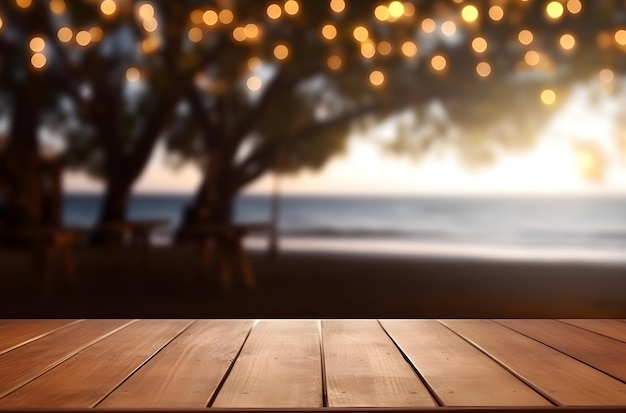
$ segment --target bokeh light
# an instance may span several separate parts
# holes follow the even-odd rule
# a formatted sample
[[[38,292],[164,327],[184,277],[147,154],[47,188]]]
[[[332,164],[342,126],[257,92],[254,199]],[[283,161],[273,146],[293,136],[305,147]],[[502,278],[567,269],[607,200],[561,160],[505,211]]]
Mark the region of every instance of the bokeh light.
[[[490,7],[488,13],[490,18],[494,21],[500,21],[504,16],[504,12],[503,8],[497,5],[495,5]]]
[[[520,43],[524,45],[528,45],[532,43],[534,38],[533,34],[530,30],[524,29],[525,30],[521,30],[518,34],[518,39]]]
[[[461,14],[462,17],[466,22],[471,23],[475,22],[478,19],[479,15],[478,9],[473,5],[467,5],[463,7]]]
[[[273,51],[274,56],[279,60],[283,60],[287,58],[289,54],[289,50],[287,46],[282,44],[276,45]]]
[[[479,62],[476,67],[476,71],[479,76],[482,77],[488,77],[491,73],[491,67],[489,63],[485,62]]]
[[[117,9],[117,5],[115,1],[113,0],[103,0],[100,4],[100,10],[105,16],[109,16],[114,15]]]
[[[549,106],[555,103],[556,101],[556,93],[551,89],[545,89],[540,93],[540,98],[543,104]]]
[[[327,24],[322,27],[322,35],[325,39],[330,40],[334,39],[337,35],[337,30],[335,26],[331,24]]]
[[[274,20],[279,19],[282,14],[282,10],[281,8],[278,4],[274,3],[268,6],[266,10],[267,15],[270,19]]]
[[[385,79],[385,78],[384,74],[380,71],[379,70],[375,70],[370,73],[369,78],[370,83],[375,86],[380,86],[384,83]]]
[[[407,57],[415,57],[418,51],[417,47],[415,43],[411,41],[407,41],[402,44],[401,49],[402,53]]]
[[[39,69],[43,68],[46,64],[47,60],[45,55],[42,53],[35,53],[31,58],[31,63],[34,68]]]
[[[377,44],[377,51],[380,55],[385,56],[389,55],[391,53],[392,49],[392,44],[387,41],[382,41]]]
[[[568,0],[566,4],[566,7],[569,12],[573,14],[578,14],[582,9],[582,4],[580,0]]]
[[[368,39],[369,35],[369,33],[368,29],[363,26],[357,26],[353,31],[353,36],[357,41],[362,42]]]
[[[29,45],[30,49],[34,52],[42,52],[45,47],[45,43],[44,38],[36,36],[38,37],[34,37],[30,40]]]
[[[434,20],[430,18],[427,18],[423,20],[422,19],[421,28],[425,33],[433,33],[436,29],[436,24]]]
[[[224,9],[219,12],[218,17],[219,21],[223,24],[228,24],[232,23],[234,19],[234,15],[232,11],[228,9]]]
[[[441,71],[445,69],[447,62],[445,58],[441,55],[436,55],[431,58],[431,65],[433,69],[437,71]]]
[[[342,64],[342,60],[339,56],[335,55],[331,55],[327,60],[327,64],[330,69],[333,70],[338,70],[341,68]]]
[[[217,12],[213,10],[206,10],[202,15],[202,21],[208,26],[212,26],[217,24],[219,20]]]
[[[598,74],[598,76],[601,82],[607,84],[611,83],[614,79],[614,73],[611,69],[605,68],[601,70],[600,70]]]
[[[443,22],[441,26],[441,30],[444,35],[448,36],[452,36],[456,33],[457,29],[456,24],[452,21],[448,20],[444,22]]]
[[[565,50],[569,50],[573,49],[576,43],[576,41],[573,35],[568,33],[564,34],[560,37],[559,42],[560,46]]]
[[[57,32],[57,36],[60,41],[64,43],[67,43],[71,41],[73,37],[73,32],[71,28],[67,27],[61,27]]]
[[[344,11],[345,9],[345,4],[344,0],[331,0],[330,3],[330,7],[332,11],[336,13],[340,13]]]
[[[286,14],[292,15],[296,15],[299,11],[300,7],[298,2],[295,0],[287,0],[284,5],[284,9]]]
[[[397,19],[403,16],[405,10],[404,5],[404,4],[399,1],[395,0],[397,1],[392,1],[389,5],[388,9],[390,18]]]
[[[562,4],[558,1],[552,1],[546,5],[546,13],[549,18],[553,19],[557,19],[561,17],[562,16],[564,12],[564,8]]]
[[[139,69],[138,69],[134,67],[131,67],[127,69],[125,74],[127,81],[132,82],[136,82],[140,80],[141,76]]]
[[[201,41],[203,37],[203,33],[202,30],[196,27],[192,27],[188,32],[188,37],[190,41],[196,43]]]
[[[485,38],[481,37],[477,37],[472,40],[472,49],[477,53],[483,53],[487,50],[488,44]]]
[[[262,83],[261,79],[257,76],[252,76],[247,79],[246,84],[249,90],[253,91],[257,91],[261,89],[262,85]]]

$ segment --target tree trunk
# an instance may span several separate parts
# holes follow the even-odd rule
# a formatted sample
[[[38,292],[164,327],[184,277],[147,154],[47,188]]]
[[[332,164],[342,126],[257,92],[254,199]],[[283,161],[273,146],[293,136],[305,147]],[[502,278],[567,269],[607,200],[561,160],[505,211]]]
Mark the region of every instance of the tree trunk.
[[[108,224],[126,220],[128,206],[134,181],[133,177],[119,171],[108,176],[106,182],[106,188],[103,197],[97,224],[97,230],[91,240],[91,244],[120,244],[123,240],[120,234],[113,233],[101,230]]]

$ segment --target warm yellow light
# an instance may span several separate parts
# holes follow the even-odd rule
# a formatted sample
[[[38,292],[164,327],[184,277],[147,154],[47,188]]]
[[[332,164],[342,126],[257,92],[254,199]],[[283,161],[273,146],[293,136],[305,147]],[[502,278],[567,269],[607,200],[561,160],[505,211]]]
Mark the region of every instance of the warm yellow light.
[[[138,7],[137,12],[137,13],[141,19],[147,19],[154,18],[155,16],[155,11],[153,6],[149,3],[143,3]],[[191,13],[198,12],[196,11],[195,11]]]
[[[616,32],[614,36],[615,40],[618,44],[622,46],[626,46],[626,30],[622,29],[617,31]]]
[[[431,64],[432,68],[438,71],[444,70],[447,64],[446,58],[441,55],[436,55],[431,58]]]
[[[561,47],[566,50],[570,50],[575,46],[576,42],[575,37],[571,34],[565,34],[560,37],[559,42]]]
[[[218,23],[219,18],[218,17],[218,13],[213,10],[206,10],[202,15],[202,21],[208,26],[212,26]]]
[[[415,9],[414,5],[410,2],[409,1],[405,1],[403,5],[404,5],[404,16],[411,17],[415,14]]]
[[[605,84],[611,83],[614,79],[614,73],[611,69],[605,68],[598,73],[599,78],[602,83],[607,83]]]
[[[405,11],[404,4],[399,1],[395,0],[390,3],[388,7],[389,12],[389,16],[394,19],[398,19],[399,18],[403,15]]]
[[[603,31],[597,35],[596,39],[597,43],[600,48],[607,48],[611,46],[612,44],[612,36],[608,33],[609,32]]]
[[[45,47],[45,41],[43,38],[39,37],[34,37],[30,40],[29,45],[30,49],[34,52],[42,52]]]
[[[194,28],[189,29],[188,34],[187,34],[190,41],[196,43],[201,41],[203,37],[203,33],[201,29],[197,27],[192,27]]]
[[[556,94],[553,90],[549,89],[546,89],[541,92],[540,97],[541,101],[546,105],[551,105],[555,103],[556,101]]]
[[[262,85],[262,82],[260,78],[256,76],[252,76],[248,78],[246,83],[249,90],[253,91],[257,91],[261,89]]]
[[[534,37],[531,31],[524,29],[519,32],[518,37],[519,42],[524,45],[528,45],[533,42]]]
[[[89,31],[92,42],[98,42],[103,39],[104,34],[103,30],[99,27],[95,26],[89,29]]]
[[[456,24],[452,21],[448,20],[448,21],[443,22],[441,28],[442,33],[447,36],[452,36],[456,33],[457,27],[456,29]]]
[[[324,38],[330,40],[334,39],[337,35],[337,30],[335,26],[331,24],[327,24],[322,27],[322,34]]]
[[[258,27],[256,24],[250,23],[245,26],[244,30],[247,37],[253,39],[260,35],[259,34],[260,32]]]
[[[32,2],[32,0],[16,0],[16,5],[21,8],[25,9],[31,6]],[[45,65],[45,60],[44,62]],[[45,59],[45,57],[43,58]]]
[[[73,34],[72,30],[68,27],[61,27],[57,32],[57,36],[60,41],[64,43],[68,43],[72,40]]]
[[[486,51],[488,46],[488,44],[485,38],[481,37],[477,37],[473,39],[472,43],[472,47],[474,51],[478,53],[482,53]]]
[[[247,66],[250,71],[256,71],[261,65],[261,60],[259,57],[253,56],[254,57],[250,57],[247,62]]]
[[[464,20],[469,23],[473,23],[474,22],[478,19],[479,13],[477,8],[473,5],[466,5],[462,10],[461,15],[463,19]]]
[[[421,26],[422,30],[426,33],[432,33],[434,32],[436,28],[436,24],[434,20],[430,18],[427,18],[422,21]]]
[[[490,7],[488,13],[490,18],[494,21],[500,21],[504,16],[504,11],[502,7],[495,5],[497,6],[494,6]]]
[[[91,41],[92,40],[91,35],[88,31],[84,30],[77,32],[76,37],[77,38],[75,38],[78,45],[83,46],[87,46]]]
[[[1,17],[0,18],[0,29],[1,29],[3,25],[3,21]]]
[[[191,22],[195,24],[201,24],[203,21],[203,11],[198,9],[196,9],[191,12],[190,17]],[[147,18],[152,17],[154,16],[150,16]]]
[[[402,53],[406,56],[409,57],[413,57],[417,54],[418,50],[416,44],[411,41],[407,41],[402,44],[401,49]]]
[[[342,60],[339,56],[335,55],[331,55],[327,60],[327,64],[330,69],[333,70],[338,70],[341,68],[342,64]]]
[[[240,26],[233,28],[233,34],[232,32],[233,38],[237,41],[242,42],[246,40],[247,37],[245,28]]]
[[[384,5],[380,5],[375,8],[374,14],[377,20],[381,21],[385,21],[389,19],[390,15],[388,7]]]
[[[570,13],[575,14],[579,13],[582,9],[582,4],[580,0],[568,0],[566,4],[567,9]]]
[[[477,74],[482,77],[488,77],[491,73],[491,66],[486,62],[481,62],[477,64],[476,69]]]
[[[279,60],[283,60],[287,58],[289,54],[289,50],[286,45],[280,44],[274,48],[273,53],[275,57]]]
[[[50,3],[50,9],[53,14],[57,14],[58,15],[64,13],[66,9],[66,5],[64,0],[51,0]]]
[[[376,53],[376,49],[375,44],[371,41],[366,41],[361,44],[361,52],[362,56],[368,59],[373,57]]]
[[[582,175],[589,180],[598,181],[602,180],[604,173],[604,165],[602,157],[598,150],[592,146],[581,146],[575,149],[575,160],[577,168]]]
[[[39,69],[44,67],[47,61],[46,56],[42,53],[35,53],[31,58],[31,63],[34,68]]]
[[[116,12],[117,8],[117,4],[112,0],[103,0],[100,4],[100,10],[104,15],[109,16],[113,15]]]
[[[546,12],[548,16],[552,19],[557,19],[561,17],[563,15],[564,9],[563,5],[558,1],[551,1],[546,7]]]
[[[345,9],[345,4],[344,0],[331,0],[330,3],[330,7],[332,11],[336,13],[340,13],[344,11]]]
[[[140,80],[140,72],[137,68],[133,67],[131,67],[127,69],[126,73],[126,77],[127,81],[132,82],[136,82]]]
[[[284,5],[284,9],[287,14],[292,15],[296,15],[299,11],[299,7],[300,9],[298,2],[295,0],[287,0]]]
[[[540,58],[540,57],[539,53],[533,50],[531,50],[527,52],[526,51],[524,59],[527,64],[531,66],[535,66],[535,65],[539,64]]]
[[[281,7],[277,4],[273,3],[268,6],[266,11],[267,15],[270,19],[275,19],[273,20],[280,18],[282,11]]]
[[[368,29],[363,26],[357,26],[353,31],[353,37],[358,41],[362,42],[368,39],[369,35]]]
[[[160,43],[158,38],[156,37],[151,36],[143,40],[141,44],[141,51],[145,54],[150,54],[156,51],[159,47]]]
[[[158,23],[156,19],[154,18],[147,18],[149,19],[144,19],[142,23],[143,28],[148,32],[154,32],[158,27]]]
[[[377,48],[377,52],[381,55],[386,56],[390,54],[392,50],[392,48],[391,44],[387,41],[382,41],[378,43]]]
[[[384,74],[380,71],[376,70],[370,73],[369,78],[370,83],[375,86],[380,86],[384,83],[385,79],[385,78]]]
[[[232,11],[228,9],[224,9],[219,12],[218,17],[219,21],[223,24],[230,24],[234,19],[234,15]]]

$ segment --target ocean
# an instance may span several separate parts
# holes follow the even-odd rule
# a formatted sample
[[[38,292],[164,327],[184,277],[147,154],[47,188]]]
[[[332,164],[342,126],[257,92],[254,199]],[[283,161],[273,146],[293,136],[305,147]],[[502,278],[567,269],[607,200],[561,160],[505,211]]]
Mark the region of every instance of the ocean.
[[[456,197],[380,197],[300,196],[288,195],[281,198],[279,228],[281,250],[306,252],[372,254],[392,256],[478,259],[585,262],[626,264],[626,198],[554,197],[550,198]],[[167,244],[190,197],[180,195],[134,195],[129,212],[131,218],[152,219],[168,219],[172,225],[155,232],[153,242]],[[72,194],[65,197],[64,222],[69,225],[94,225],[100,200],[98,195]],[[270,217],[270,197],[249,195],[237,199],[235,217],[237,222],[267,222]],[[267,248],[267,235],[258,235],[247,240],[246,245],[254,250]]]

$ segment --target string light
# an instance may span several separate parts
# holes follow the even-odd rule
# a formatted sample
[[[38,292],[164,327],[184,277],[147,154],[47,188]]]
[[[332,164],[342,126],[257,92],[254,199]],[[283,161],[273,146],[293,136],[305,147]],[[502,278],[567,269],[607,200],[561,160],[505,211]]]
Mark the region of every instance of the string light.
[[[616,32],[614,36],[615,40],[618,44],[622,46],[626,46],[626,30],[622,29],[617,31]]]
[[[330,69],[335,71],[340,69],[342,65],[342,60],[339,56],[335,55],[331,55],[327,60],[327,64]]]
[[[540,97],[541,101],[546,105],[549,106],[555,103],[556,101],[556,94],[553,90],[549,89],[546,89],[541,92]]]
[[[401,49],[402,53],[407,57],[414,57],[417,53],[418,51],[417,47],[415,43],[411,41],[407,41],[402,44]]]
[[[568,0],[566,4],[567,9],[570,13],[575,14],[579,13],[582,9],[582,4],[580,0]]]
[[[390,15],[388,7],[384,5],[380,5],[375,8],[374,14],[377,20],[382,21],[386,21],[389,19]]]
[[[218,17],[218,18],[221,23],[226,25],[231,23],[234,19],[234,15],[232,11],[228,9],[224,9],[219,12]]]
[[[237,41],[241,42],[245,41],[247,37],[246,32],[244,27],[238,26],[233,29],[233,33],[232,34],[234,39]]]
[[[257,76],[252,76],[247,79],[247,80],[246,84],[249,90],[253,91],[257,91],[261,89],[262,85],[262,83],[261,79]]]
[[[133,67],[129,67],[131,68],[128,68],[125,74],[126,78],[128,82],[136,82],[140,80],[140,72],[137,68]]]
[[[24,9],[26,9],[30,7],[32,3],[32,0],[16,0],[16,5],[21,8]],[[44,62],[45,65],[45,60]],[[45,59],[45,55],[44,58]]]
[[[344,0],[331,0],[330,3],[330,7],[332,11],[336,13],[340,13],[344,11],[345,9],[345,4]]]
[[[73,33],[70,27],[61,27],[57,32],[57,37],[61,42],[66,43],[70,42],[71,41],[73,37]]]
[[[576,41],[573,35],[568,33],[569,34],[564,34],[560,37],[559,42],[561,47],[565,50],[570,50],[575,47]]]
[[[539,53],[533,50],[531,50],[527,52],[526,51],[524,59],[526,63],[530,66],[534,66],[540,63],[540,57]]]
[[[0,18],[0,29],[2,29],[3,25],[3,21],[1,17]]]
[[[156,19],[154,17],[143,20],[142,25],[144,29],[148,32],[154,32],[158,27],[158,23]]]
[[[392,49],[392,48],[391,44],[387,41],[382,41],[378,43],[377,47],[377,51],[380,55],[385,56],[389,55],[391,53]]]
[[[384,75],[381,71],[377,70],[371,72],[369,76],[369,80],[372,85],[377,87],[382,85],[383,84],[385,80],[385,76]]]
[[[292,15],[296,15],[299,11],[299,5],[297,1],[295,0],[287,0],[284,5],[284,9],[287,14]]]
[[[147,19],[154,18],[155,16],[155,11],[153,6],[149,3],[143,3],[138,7],[137,12],[138,14],[141,19]],[[198,10],[193,10],[195,11],[191,14],[201,12]],[[198,21],[197,24],[199,23]]]
[[[614,73],[611,69],[605,68],[601,70],[600,70],[598,74],[598,76],[601,82],[607,84],[611,83],[614,79]]]
[[[203,21],[203,11],[198,9],[196,9],[191,12],[190,17],[191,22],[195,24],[201,24]]]
[[[431,65],[433,69],[437,71],[441,71],[445,69],[447,62],[445,58],[441,55],[436,55],[431,58]]]
[[[331,24],[327,24],[322,27],[322,35],[325,39],[330,40],[334,39],[337,35],[337,30],[335,26]]]
[[[524,45],[528,45],[532,43],[534,38],[533,33],[528,30],[524,29],[519,32],[518,37],[519,42]]]
[[[91,35],[88,31],[84,30],[77,32],[76,37],[77,38],[75,38],[78,45],[83,46],[83,47],[88,45],[91,41]]]
[[[475,37],[472,42],[472,46],[473,50],[477,53],[482,53],[486,51],[488,46],[487,40],[482,37]]]
[[[45,55],[42,53],[35,53],[31,58],[31,63],[34,68],[39,69],[43,68],[46,64],[47,60]]]
[[[495,5],[490,7],[488,13],[490,18],[494,21],[500,21],[504,16],[504,11],[502,7]]]
[[[395,0],[390,3],[388,7],[389,15],[390,18],[397,19],[403,16],[403,15],[405,11],[404,4],[399,1]]]
[[[369,33],[367,29],[363,26],[357,26],[353,31],[353,36],[357,41],[362,42],[368,39]]]
[[[194,27],[188,30],[188,37],[190,41],[196,43],[201,41],[203,37],[203,33],[201,29],[197,27]]]
[[[66,9],[66,5],[64,0],[51,0],[49,5],[50,9],[53,14],[59,15],[64,13]]]
[[[464,20],[469,23],[473,23],[474,22],[478,19],[479,13],[477,8],[473,5],[466,5],[462,10],[461,15],[463,19]]]
[[[212,26],[218,23],[219,20],[217,12],[213,10],[206,10],[202,15],[202,21],[208,26]]]
[[[116,12],[117,8],[117,4],[112,0],[103,0],[100,4],[100,10],[104,15],[109,16],[113,15]]]
[[[253,56],[254,57],[250,57],[247,62],[247,66],[250,71],[254,71],[258,69],[261,65],[261,60],[259,57]]]
[[[476,69],[477,74],[481,77],[488,77],[491,73],[491,66],[486,62],[481,62],[477,64]]]
[[[267,15],[269,18],[274,20],[278,19],[282,15],[282,11],[281,7],[277,4],[273,3],[268,6],[266,11]]]
[[[36,52],[41,52],[44,50],[45,46],[45,42],[43,38],[39,37],[34,37],[30,40],[29,45],[31,51]]]
[[[102,39],[104,35],[103,31],[100,27],[96,26],[95,26],[89,29],[89,31],[92,42],[98,42]]]
[[[275,57],[279,60],[283,60],[287,58],[289,54],[289,50],[286,45],[280,44],[274,48],[273,53]]]
[[[457,27],[456,29],[456,25],[453,21],[447,20],[449,21],[446,21],[442,24],[441,29],[442,33],[447,36],[452,36],[456,33]]]
[[[157,37],[152,36],[143,40],[141,44],[141,49],[144,54],[150,54],[154,52],[159,48],[160,44],[160,42]]]
[[[546,12],[549,18],[553,19],[557,19],[561,17],[563,15],[564,11],[563,5],[558,1],[551,1],[546,7]]]
[[[409,1],[407,1],[403,3],[404,7],[404,16],[411,17],[415,14],[415,8],[413,4]]]
[[[432,33],[434,32],[436,28],[436,24],[434,20],[430,18],[427,18],[422,21],[421,26],[422,30],[426,33]]]
[[[376,50],[375,44],[371,41],[367,41],[362,43],[361,46],[361,53],[363,57],[369,59],[375,56]]]

